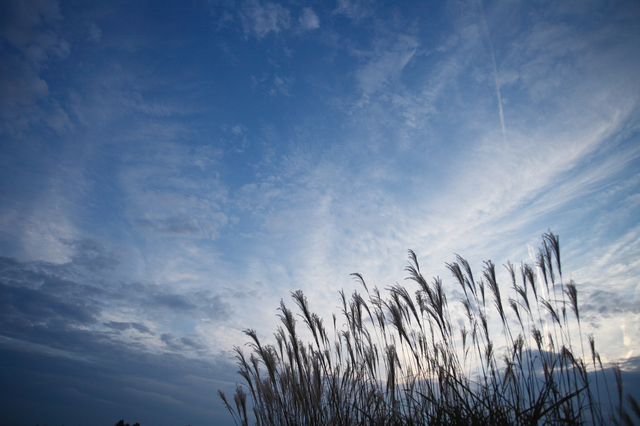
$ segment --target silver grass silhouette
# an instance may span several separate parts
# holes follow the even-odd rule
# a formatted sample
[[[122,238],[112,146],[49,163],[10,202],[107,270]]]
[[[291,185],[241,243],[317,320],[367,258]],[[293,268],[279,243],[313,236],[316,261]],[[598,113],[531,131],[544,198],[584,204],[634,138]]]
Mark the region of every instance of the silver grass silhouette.
[[[349,297],[340,291],[344,327],[338,328],[337,315],[333,315],[333,338],[318,314],[313,313],[302,290],[291,293],[300,317],[312,336],[308,343],[300,340],[296,327],[296,315],[281,301],[278,315],[282,323],[275,333],[275,344],[262,344],[254,330],[245,330],[252,351],[248,359],[239,347],[235,347],[240,375],[245,383],[237,388],[232,405],[223,393],[218,392],[237,425],[283,425],[575,425],[634,424],[632,414],[640,421],[640,407],[630,394],[625,400],[630,412],[625,409],[620,368],[613,364],[617,399],[614,403],[593,336],[589,336],[590,357],[586,357],[582,341],[577,284],[563,282],[559,238],[550,231],[544,235],[534,265],[523,263],[518,267],[508,261],[505,266],[513,293],[505,296],[497,278],[495,264],[488,260],[477,281],[468,262],[460,256],[446,266],[463,291],[462,310],[450,309],[442,280],[436,277],[430,282],[423,277],[415,252],[409,250],[408,280],[418,286],[413,290],[397,284],[386,289],[385,295],[377,288],[369,289],[361,273],[352,274],[365,290],[365,295],[355,292]],[[573,346],[571,332],[573,320],[566,312],[573,312],[579,336],[579,349]],[[495,335],[491,325],[495,318],[503,331]],[[541,276],[546,292],[538,292],[537,276]],[[493,304],[486,304],[486,287],[493,298]],[[555,288],[560,287],[560,300]]]

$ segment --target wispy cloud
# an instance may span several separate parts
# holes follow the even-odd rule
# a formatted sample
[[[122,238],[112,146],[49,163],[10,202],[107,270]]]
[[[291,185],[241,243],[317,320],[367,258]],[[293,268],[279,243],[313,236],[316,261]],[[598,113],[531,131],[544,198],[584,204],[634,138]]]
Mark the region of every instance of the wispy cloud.
[[[320,21],[318,17],[311,7],[303,8],[302,12],[299,18],[299,22],[301,27],[305,30],[312,30],[320,28]]]
[[[500,83],[498,77],[498,73],[493,44],[491,40],[491,36],[488,28],[484,11],[484,8],[482,4],[482,0],[478,0],[480,10],[482,26],[486,35],[489,46],[491,61],[493,69],[493,74],[495,86],[498,107],[498,111],[501,125],[504,142],[506,145],[507,140],[504,116],[502,96],[500,90]]]
[[[410,35],[398,34],[395,37],[380,39],[374,43],[374,51],[370,53],[360,53],[366,57],[370,57],[362,68],[357,73],[357,77],[361,88],[366,95],[381,88],[392,79],[397,79],[404,68],[414,55],[419,45],[418,39]]]
[[[87,40],[91,41],[95,43],[99,43],[101,41],[102,35],[102,30],[94,21],[89,24]]]
[[[128,192],[129,208],[132,222],[144,233],[150,232],[149,236],[176,235],[192,236],[198,238],[216,238],[221,228],[227,224],[228,216],[221,210],[226,198],[226,188],[216,177],[209,174],[218,161],[220,153],[203,147],[187,150],[177,144],[169,142],[143,148],[145,160],[139,161],[132,159],[124,164],[120,177],[123,188]]]
[[[357,23],[363,19],[370,17],[375,12],[375,2],[368,0],[338,0],[336,9],[333,12],[337,14],[343,14],[352,19]]]
[[[241,19],[245,34],[254,36],[258,38],[262,38],[272,32],[276,34],[290,27],[290,14],[289,10],[283,7],[278,3],[273,3],[269,2],[262,4],[257,0],[248,0],[243,3],[240,13]]]
[[[590,332],[603,336],[602,354],[612,358],[640,350],[633,303],[638,297],[638,161],[640,38],[633,7],[621,4],[593,6],[587,14],[563,2],[542,8],[515,2],[483,3],[484,15],[476,0],[450,3],[443,8],[352,0],[310,5],[257,0],[208,2],[212,16],[168,4],[152,13],[124,14],[124,5],[64,9],[47,0],[2,5],[11,23],[2,26],[0,114],[3,138],[0,174],[0,291],[1,353],[51,357],[99,366],[112,365],[104,354],[118,352],[114,359],[131,369],[148,359],[160,372],[175,361],[181,374],[193,367],[199,377],[226,378],[214,364],[232,360],[231,348],[245,340],[241,330],[255,327],[268,341],[277,324],[277,305],[294,290],[303,289],[315,311],[327,316],[339,310],[338,291],[359,288],[348,273],[361,272],[369,285],[384,288],[405,278],[406,249],[414,249],[427,275],[440,276],[455,299],[456,290],[444,265],[457,253],[468,258],[477,271],[489,257],[496,263],[528,261],[528,246],[537,246],[539,235],[550,228],[561,236],[566,275],[576,281]],[[215,388],[217,383],[172,377],[163,382],[152,374],[131,377],[109,370],[116,378],[96,393],[111,395],[107,388],[129,389],[126,397],[177,406],[193,395],[178,385]]]
[[[273,80],[273,88],[268,92],[273,96],[279,94],[283,95],[288,96],[290,95],[289,91],[291,86],[293,82],[293,78],[281,78],[280,76],[276,75]]]
[[[59,133],[69,128],[71,124],[67,114],[61,106],[60,101],[50,94],[48,84],[41,76],[41,72],[51,58],[65,58],[70,53],[70,44],[58,32],[59,24],[62,19],[57,1],[52,0],[45,1],[11,1],[4,5],[3,14],[6,24],[1,25],[1,35],[11,47],[20,53],[16,55],[9,55],[5,52],[0,63],[0,117],[2,124],[0,131],[14,137],[24,137],[24,132],[29,130],[32,125],[43,125]]]

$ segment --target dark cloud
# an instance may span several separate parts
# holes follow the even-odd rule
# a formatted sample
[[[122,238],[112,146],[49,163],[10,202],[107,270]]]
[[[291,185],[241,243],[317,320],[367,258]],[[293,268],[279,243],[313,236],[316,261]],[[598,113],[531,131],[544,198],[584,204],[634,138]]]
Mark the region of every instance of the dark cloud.
[[[606,290],[596,290],[584,296],[583,300],[579,300],[580,314],[584,316],[608,316],[614,314],[629,313],[640,314],[640,304],[633,297],[629,297],[624,295]]]
[[[208,293],[179,294],[169,287],[148,283],[110,279],[109,275],[103,273],[115,264],[117,256],[107,251],[100,243],[88,240],[70,243],[76,250],[71,262],[59,265],[46,262],[20,262],[14,259],[0,257],[0,319],[1,335],[37,344],[46,344],[57,350],[76,350],[82,353],[91,342],[127,340],[141,350],[148,350],[149,339],[157,334],[147,325],[154,322],[154,328],[166,328],[165,334],[173,327],[167,318],[207,318],[223,321],[230,317],[231,309],[219,294]],[[198,342],[196,337],[177,334],[164,342],[170,350],[204,353],[207,347]],[[105,321],[102,315],[109,315]]]
[[[628,371],[632,371],[636,372],[640,374],[640,356],[635,356],[637,357],[631,357],[627,359],[622,361],[620,364],[621,368]],[[640,379],[638,382],[638,387],[640,387]]]
[[[150,334],[150,335],[154,335],[154,333],[146,326],[142,324],[138,323],[130,323],[131,327],[135,329],[141,333]]]
[[[0,6],[0,41],[3,46],[0,52],[0,123],[0,133],[7,132],[10,136],[20,139],[31,125],[44,125],[59,133],[70,126],[69,117],[56,99],[51,96],[48,83],[40,75],[51,57],[64,58],[70,53],[70,44],[58,34],[58,25],[62,18],[57,1],[48,0],[14,0],[3,2]],[[7,44],[11,49],[5,49]]]
[[[106,327],[121,331],[123,331],[131,328],[131,323],[125,322],[119,322],[111,321],[103,324],[106,326]]]
[[[3,323],[27,322],[34,324],[48,324],[55,323],[58,327],[65,328],[74,326],[94,324],[96,320],[95,314],[100,312],[94,304],[85,302],[75,303],[67,298],[62,298],[45,291],[13,286],[0,282],[0,317]]]
[[[121,263],[118,255],[116,252],[107,252],[102,244],[98,241],[91,239],[85,239],[65,242],[76,250],[72,260],[74,264],[94,272],[99,270],[112,269],[119,265]]]
[[[222,296],[218,294],[213,294],[207,291],[208,292],[197,292],[195,296],[202,305],[202,308],[209,318],[216,320],[223,320],[230,317],[232,315],[233,311],[232,307],[224,301]]]
[[[117,256],[92,239],[68,243],[76,250],[70,263],[58,265],[46,262],[23,262],[0,256],[0,379],[3,385],[0,390],[0,412],[8,413],[0,423],[7,424],[94,424],[97,417],[107,426],[125,417],[126,421],[160,425],[191,424],[231,424],[231,419],[218,401],[217,389],[233,394],[235,368],[230,359],[215,357],[197,335],[165,330],[159,337],[164,346],[158,351],[157,344],[149,345],[156,334],[145,322],[165,317],[168,309],[174,317],[203,317],[222,318],[230,309],[219,295],[178,294],[170,288],[154,284],[110,279],[108,272],[117,261]],[[139,321],[110,319],[115,316],[138,317]],[[153,327],[171,327],[156,320]]]
[[[181,349],[181,345],[177,344],[173,335],[169,333],[165,333],[160,336],[161,340],[171,349],[176,351]]]
[[[0,410],[3,414],[1,424],[87,424],[112,425],[122,418],[131,423],[162,425],[204,424],[225,425],[234,424],[216,394],[218,388],[232,394],[235,367],[231,364],[220,359],[200,360],[188,359],[178,354],[164,355],[138,353],[126,345],[94,344],[90,361],[83,361],[69,357],[44,353],[39,350],[17,349],[0,342],[0,360],[2,383],[0,390]]]
[[[196,350],[201,352],[207,349],[205,346],[199,342],[197,338],[193,336],[191,337],[186,337],[177,338],[173,334],[169,333],[161,334],[161,339],[166,345],[170,350],[178,352],[184,351],[186,349],[191,349]]]
[[[195,349],[201,349],[199,350],[205,349],[204,345],[201,344],[197,341],[191,338],[187,337],[183,337],[179,340],[183,345],[191,347]]]
[[[173,310],[180,311],[189,311],[194,309],[197,307],[189,299],[184,296],[180,295],[172,294],[163,294],[155,296],[152,300],[153,304],[162,306],[167,307]]]

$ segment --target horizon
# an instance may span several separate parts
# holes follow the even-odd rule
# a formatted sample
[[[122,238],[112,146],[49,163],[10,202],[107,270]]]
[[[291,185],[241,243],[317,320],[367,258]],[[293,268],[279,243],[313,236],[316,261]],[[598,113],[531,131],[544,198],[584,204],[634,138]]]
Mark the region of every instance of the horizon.
[[[592,333],[603,361],[619,361],[628,375],[640,368],[640,31],[638,2],[572,2],[460,1],[395,3],[370,0],[311,1],[191,0],[187,2],[12,0],[0,6],[0,372],[5,383],[1,405],[6,424],[97,424],[111,426],[120,420],[143,425],[233,424],[216,391],[231,393],[239,381],[232,347],[246,344],[245,329],[255,329],[263,342],[273,342],[280,299],[291,307],[291,291],[303,290],[313,310],[328,321],[340,308],[339,291],[362,290],[350,274],[360,272],[369,286],[384,289],[406,281],[407,250],[414,250],[425,276],[442,278],[452,307],[462,293],[444,264],[462,255],[479,275],[486,259],[498,264],[500,285],[509,286],[503,263],[530,263],[545,231],[559,235],[564,279],[576,282],[585,337]]]

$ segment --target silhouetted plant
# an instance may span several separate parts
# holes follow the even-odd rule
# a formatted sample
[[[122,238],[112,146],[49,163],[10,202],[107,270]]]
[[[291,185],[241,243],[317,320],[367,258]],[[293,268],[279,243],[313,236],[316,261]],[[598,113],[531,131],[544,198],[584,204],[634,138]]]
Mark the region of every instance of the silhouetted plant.
[[[132,426],[130,424],[128,423],[125,424],[123,419],[120,420],[120,421],[115,424],[115,426],[129,426]],[[140,426],[140,424],[139,423],[135,423],[133,426]]]
[[[275,345],[263,344],[254,330],[246,330],[252,351],[248,359],[240,348],[235,348],[239,372],[247,384],[237,386],[232,405],[222,391],[218,393],[237,424],[248,425],[251,412],[256,425],[451,425],[634,424],[624,407],[620,368],[614,365],[618,399],[616,407],[609,395],[607,403],[602,401],[603,390],[609,391],[603,366],[592,336],[588,338],[591,354],[585,356],[576,284],[563,281],[559,238],[551,232],[544,234],[534,264],[505,265],[510,281],[511,295],[503,294],[496,277],[496,266],[487,260],[481,275],[475,278],[469,263],[460,256],[446,266],[463,290],[462,315],[454,324],[441,278],[427,281],[423,276],[415,252],[409,251],[408,279],[418,284],[413,297],[405,287],[397,284],[388,288],[384,298],[376,287],[370,291],[360,273],[352,274],[365,290],[366,298],[356,290],[349,298],[341,291],[343,327],[338,329],[337,316],[333,316],[333,335],[332,339],[321,318],[311,311],[302,291],[293,292],[292,297],[311,336],[310,341],[304,343],[297,334],[295,314],[281,301],[279,315],[282,322],[275,334]],[[628,394],[628,405],[640,420],[640,410],[636,401]],[[495,336],[489,322],[494,319],[500,322],[501,333]],[[579,343],[575,341],[576,327]]]

